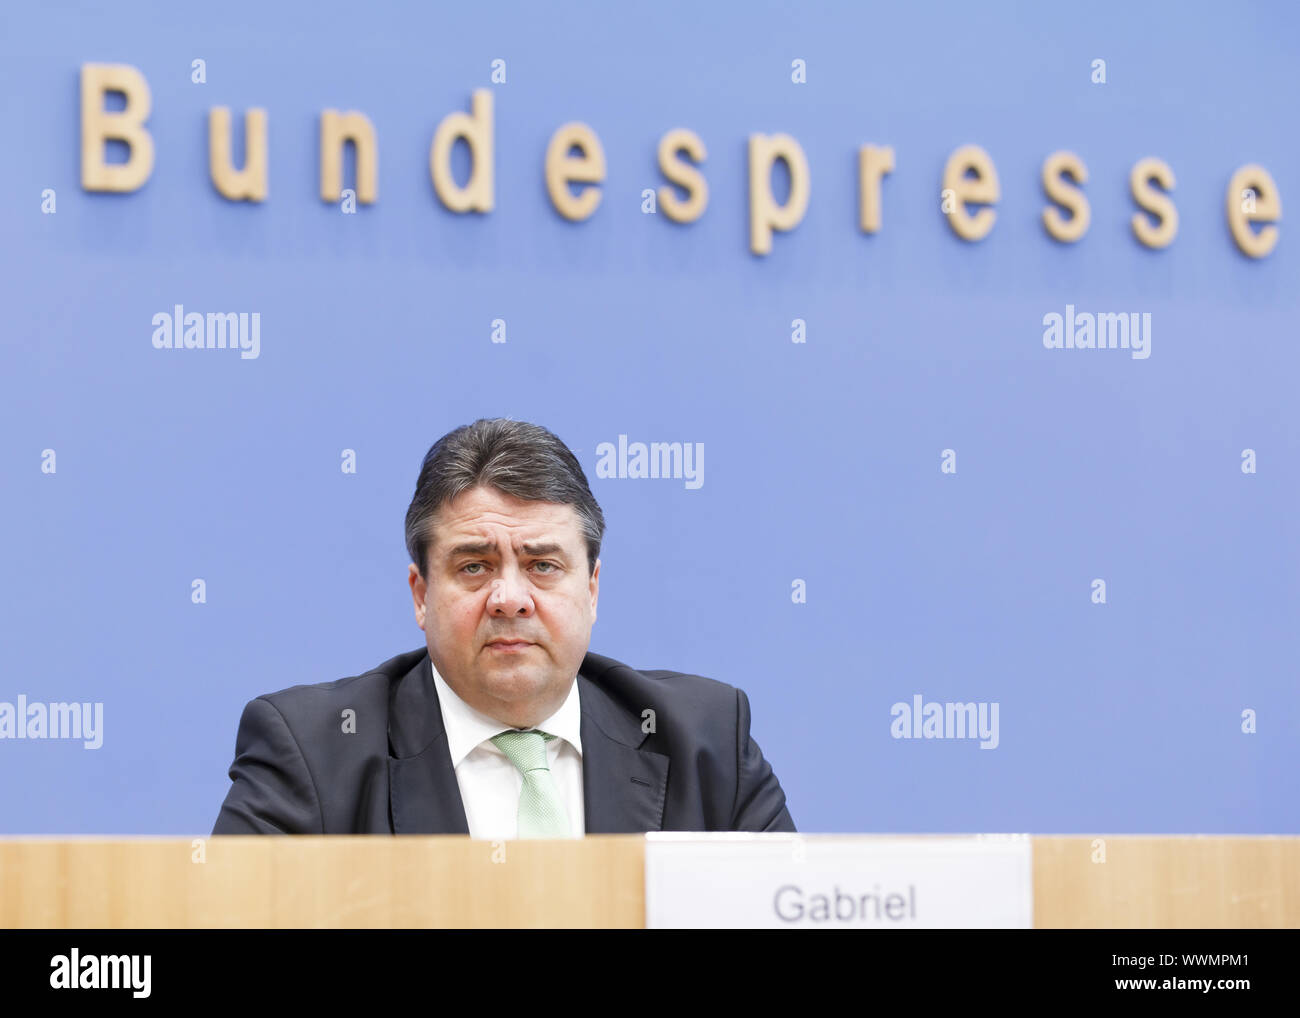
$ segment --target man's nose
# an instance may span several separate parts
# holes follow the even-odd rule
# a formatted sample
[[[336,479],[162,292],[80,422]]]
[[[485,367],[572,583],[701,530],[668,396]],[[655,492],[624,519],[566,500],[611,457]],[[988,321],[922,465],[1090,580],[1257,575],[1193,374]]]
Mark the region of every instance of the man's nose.
[[[511,615],[531,612],[533,604],[526,580],[516,567],[508,567],[493,582],[488,604],[489,610],[495,615]]]

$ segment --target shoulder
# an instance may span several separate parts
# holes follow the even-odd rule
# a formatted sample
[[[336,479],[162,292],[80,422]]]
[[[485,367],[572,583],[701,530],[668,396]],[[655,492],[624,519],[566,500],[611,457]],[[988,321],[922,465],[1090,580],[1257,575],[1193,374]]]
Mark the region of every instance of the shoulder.
[[[349,707],[386,705],[394,688],[428,653],[424,647],[415,650],[401,653],[368,670],[355,675],[318,683],[307,683],[294,685],[261,695],[257,699],[269,702],[288,720]]]
[[[581,672],[602,689],[623,699],[646,705],[658,701],[689,710],[698,710],[704,715],[727,711],[735,713],[739,691],[737,687],[723,681],[693,673],[667,669],[637,669],[611,657],[588,652]]]

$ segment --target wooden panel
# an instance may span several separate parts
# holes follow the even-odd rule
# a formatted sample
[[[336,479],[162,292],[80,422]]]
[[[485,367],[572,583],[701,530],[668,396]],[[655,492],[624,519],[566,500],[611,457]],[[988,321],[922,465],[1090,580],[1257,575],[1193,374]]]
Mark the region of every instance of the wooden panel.
[[[1042,928],[1227,928],[1300,927],[1300,837],[1165,837],[1153,836],[1041,837],[1033,838],[1035,927]],[[1104,844],[1104,861],[1097,861],[1097,842]]]
[[[283,928],[548,927],[644,927],[644,848],[641,836],[591,836],[581,840],[492,842],[451,836],[408,837],[246,836],[203,839],[200,853],[189,839],[0,839],[0,927],[215,928],[244,927]]]
[[[491,842],[453,836],[395,837],[357,837],[81,838],[0,838],[0,928],[195,928],[644,927],[644,840],[637,835],[591,836],[580,840]],[[1034,925],[1049,928],[1300,927],[1300,837],[1034,837]]]

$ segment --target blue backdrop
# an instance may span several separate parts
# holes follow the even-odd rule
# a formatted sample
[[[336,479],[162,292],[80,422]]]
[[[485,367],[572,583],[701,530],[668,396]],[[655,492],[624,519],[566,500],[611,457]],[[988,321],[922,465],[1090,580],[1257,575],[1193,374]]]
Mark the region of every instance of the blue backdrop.
[[[1236,251],[1223,214],[1226,182],[1246,162],[1269,169],[1288,213],[1300,199],[1298,14],[1294,5],[917,4],[403,5],[232,3],[215,7],[4,5],[0,72],[7,134],[0,166],[4,367],[0,390],[1,701],[102,702],[104,743],[0,739],[0,830],[6,833],[208,833],[223,799],[241,706],[263,691],[356,674],[424,641],[412,615],[401,527],[423,453],[444,432],[481,416],[510,416],[547,425],[577,452],[608,519],[593,649],[639,667],[696,671],[745,688],[758,738],[802,831],[1300,832],[1297,328],[1297,248],[1285,215],[1276,251],[1256,262]],[[131,195],[90,194],[79,187],[79,68],[88,62],[132,64],[149,80],[156,161],[149,183]],[[437,201],[427,171],[431,132],[479,87],[495,90],[496,209],[488,215],[453,215]],[[805,220],[761,258],[748,252],[747,137],[754,132],[793,134],[808,155],[812,193]],[[349,216],[318,197],[318,116],[324,108],[364,110],[379,136],[379,201]],[[207,110],[269,110],[270,198],[260,206],[223,200],[207,177]],[[598,132],[609,164],[600,207],[585,223],[564,221],[547,199],[542,160],[552,131],[576,119]],[[692,128],[707,144],[708,211],[692,226],[643,212],[642,190],[661,186],[655,148],[670,127]],[[1002,183],[996,227],[978,244],[956,238],[939,207],[946,158],[966,142],[988,150]],[[260,313],[261,356],[153,349],[151,317],[174,307]],[[1044,315],[1078,309],[1152,314],[1152,355],[1043,348]],[[1086,160],[1093,225],[1079,244],[1055,243],[1040,225],[1042,159],[1063,148]],[[999,743],[893,737],[891,705],[923,700],[999,704]],[[1130,233],[1129,169],[1150,154],[1174,168],[1180,232],[1166,250],[1143,248]],[[704,481],[596,477],[597,445],[627,440],[704,444]],[[878,235],[858,230],[856,152],[863,143],[894,146]]]

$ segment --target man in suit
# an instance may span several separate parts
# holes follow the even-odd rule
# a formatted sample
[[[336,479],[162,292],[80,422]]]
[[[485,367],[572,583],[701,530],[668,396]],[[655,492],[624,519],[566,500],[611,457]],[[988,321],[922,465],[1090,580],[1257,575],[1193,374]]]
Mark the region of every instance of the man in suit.
[[[750,733],[750,706],[742,690],[708,678],[673,671],[641,671],[587,650],[596,613],[604,519],[575,456],[556,436],[541,426],[505,419],[482,419],[440,438],[425,457],[406,519],[409,587],[426,646],[395,656],[364,675],[262,695],[247,704],[240,721],[229,790],[212,833],[456,833],[491,839],[657,831],[795,831],[780,784]]]

